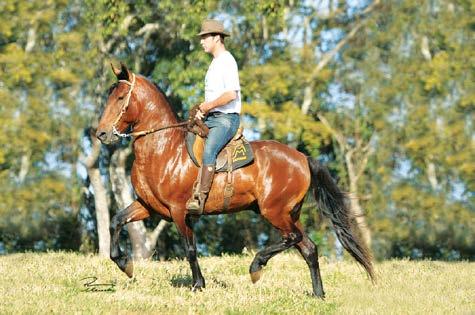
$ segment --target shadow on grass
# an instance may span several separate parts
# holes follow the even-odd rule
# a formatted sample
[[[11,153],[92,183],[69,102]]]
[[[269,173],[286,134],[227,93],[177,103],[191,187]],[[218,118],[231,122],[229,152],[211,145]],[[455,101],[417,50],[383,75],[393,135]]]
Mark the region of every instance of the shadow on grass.
[[[212,278],[211,281],[211,283],[215,285],[224,289],[228,288],[228,284],[220,280],[218,280],[214,278]]]
[[[170,281],[170,282],[173,287],[191,287],[193,283],[193,280],[191,276],[187,275],[186,276],[180,275],[174,275]]]
[[[174,275],[170,281],[171,285],[178,288],[183,287],[190,287],[190,289],[193,285],[193,280],[191,276],[189,275]],[[222,288],[227,288],[228,286],[225,282],[213,278],[209,280],[211,281],[210,282],[215,285]]]

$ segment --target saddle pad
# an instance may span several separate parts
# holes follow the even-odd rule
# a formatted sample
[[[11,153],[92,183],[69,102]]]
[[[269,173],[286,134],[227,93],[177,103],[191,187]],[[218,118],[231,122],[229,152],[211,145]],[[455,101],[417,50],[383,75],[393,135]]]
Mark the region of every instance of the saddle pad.
[[[254,159],[254,157],[250,143],[242,136],[236,140],[233,139],[219,152],[216,163],[216,172],[228,172],[228,165],[226,153],[227,152],[226,147],[232,147],[232,169],[234,170],[250,164]],[[199,168],[202,158],[204,143],[204,139],[195,135],[193,132],[187,132],[186,139],[186,146],[189,156]]]

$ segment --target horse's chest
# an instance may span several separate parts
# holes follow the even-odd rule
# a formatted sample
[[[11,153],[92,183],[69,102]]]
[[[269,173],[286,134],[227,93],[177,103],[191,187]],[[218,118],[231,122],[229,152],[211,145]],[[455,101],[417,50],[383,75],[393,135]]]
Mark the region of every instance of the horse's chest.
[[[131,179],[135,192],[139,198],[143,200],[146,204],[155,209],[163,207],[163,203],[160,199],[159,193],[157,190],[156,179],[154,179],[150,171],[148,171],[135,163],[131,172]]]
[[[168,208],[174,205],[178,205],[185,202],[191,193],[191,185],[185,185],[179,180],[179,176],[175,176],[166,172],[158,167],[154,167],[142,168],[140,164],[135,166],[135,162],[132,170],[131,177],[133,186],[137,195],[149,205],[154,208],[166,206]]]

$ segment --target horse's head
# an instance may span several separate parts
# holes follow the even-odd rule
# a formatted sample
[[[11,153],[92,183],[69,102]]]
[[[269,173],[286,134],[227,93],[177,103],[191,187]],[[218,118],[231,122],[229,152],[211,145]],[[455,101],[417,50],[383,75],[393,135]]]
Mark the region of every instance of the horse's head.
[[[122,62],[120,69],[115,68],[113,64],[111,64],[113,72],[116,76],[118,81],[111,87],[105,108],[101,118],[99,122],[96,134],[97,138],[104,144],[110,144],[118,141],[121,135],[128,127],[130,125],[135,123],[138,116],[137,101],[134,90],[137,85],[137,78]]]

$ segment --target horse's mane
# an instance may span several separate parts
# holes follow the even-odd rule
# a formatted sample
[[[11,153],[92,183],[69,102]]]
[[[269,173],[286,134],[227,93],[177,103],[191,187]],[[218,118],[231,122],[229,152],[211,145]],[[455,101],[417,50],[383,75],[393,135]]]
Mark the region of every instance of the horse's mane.
[[[170,100],[170,99],[164,91],[158,84],[158,83],[152,81],[147,79],[148,81],[152,83],[152,84],[158,91],[158,92],[162,94],[166,101],[168,103],[172,113],[173,113],[176,119],[179,119],[179,117],[175,109],[174,108],[173,104]]]
[[[158,83],[151,81],[150,81],[161,94],[163,94],[163,95],[169,104],[171,104],[169,99],[164,91],[158,84]]]
[[[107,96],[111,96],[110,95],[114,89],[118,86],[119,82],[116,82],[114,83],[109,87]]]
[[[152,83],[153,87],[154,85],[160,93],[165,97],[168,102],[169,102],[169,100],[162,88],[155,82],[154,82],[143,76],[142,77],[144,78],[151,83]],[[108,89],[108,95],[110,95],[114,89],[118,86],[119,82],[114,82]]]
[[[146,77],[140,75],[149,82],[157,89],[160,94],[162,94],[165,99],[169,105],[173,114],[176,116],[174,117],[178,119],[179,117],[177,113],[174,109],[174,107],[172,104],[172,103],[169,98],[165,92],[158,84],[159,83],[154,82]],[[118,86],[119,82],[115,82],[109,87],[108,91],[107,96],[111,96],[110,95],[117,86]]]

